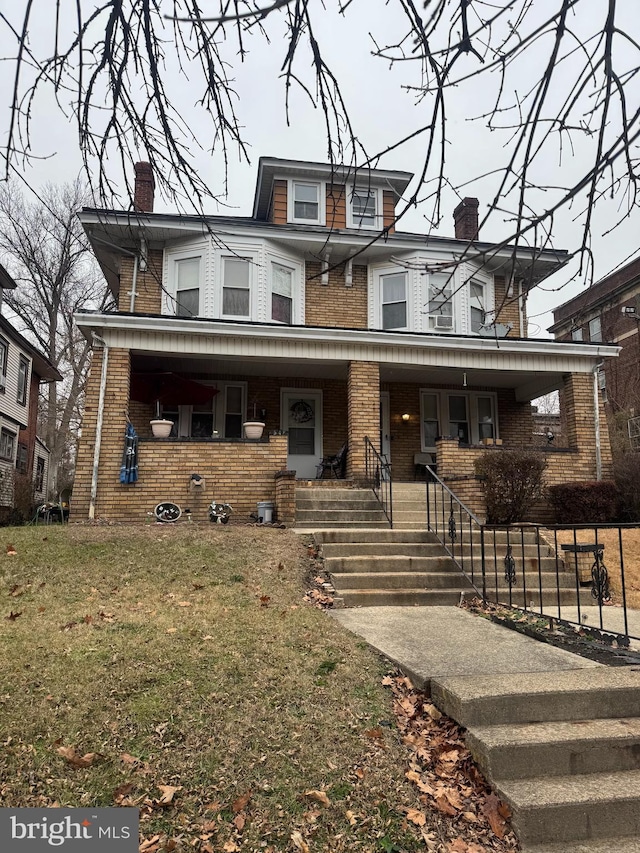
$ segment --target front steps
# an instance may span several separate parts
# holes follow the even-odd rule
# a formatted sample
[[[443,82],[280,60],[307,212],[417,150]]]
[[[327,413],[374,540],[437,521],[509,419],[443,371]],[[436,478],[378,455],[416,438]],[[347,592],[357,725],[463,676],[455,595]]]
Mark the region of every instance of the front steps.
[[[425,531],[410,531],[353,529],[316,531],[315,540],[321,545],[325,568],[336,591],[336,604],[347,607],[391,605],[454,605],[459,603],[461,594],[473,594],[473,588],[432,535]]]
[[[371,489],[351,488],[345,483],[344,487],[303,486],[296,488],[296,527],[312,529],[323,528],[389,528],[389,523]]]
[[[640,671],[632,667],[594,669],[492,676],[477,676],[435,680],[431,684],[432,700],[442,711],[467,728],[467,742],[476,761],[513,813],[512,823],[525,853],[631,853],[640,851],[640,718]]]

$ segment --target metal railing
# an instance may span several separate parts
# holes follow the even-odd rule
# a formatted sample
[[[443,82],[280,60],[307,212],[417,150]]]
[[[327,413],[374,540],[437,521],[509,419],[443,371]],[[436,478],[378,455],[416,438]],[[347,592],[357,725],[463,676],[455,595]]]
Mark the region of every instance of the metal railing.
[[[628,646],[630,639],[640,640],[640,568],[636,569],[638,532],[640,524],[558,525],[518,524],[503,526],[487,525],[471,512],[437,476],[433,470],[428,467],[426,486],[427,524],[482,599],[573,625],[580,625],[583,632],[615,641],[622,646]],[[628,580],[628,566],[633,563],[635,590]]]
[[[379,453],[368,437],[364,437],[365,448],[365,473],[367,485],[372,489],[392,529],[393,526],[392,488],[391,471],[391,466],[385,456]]]

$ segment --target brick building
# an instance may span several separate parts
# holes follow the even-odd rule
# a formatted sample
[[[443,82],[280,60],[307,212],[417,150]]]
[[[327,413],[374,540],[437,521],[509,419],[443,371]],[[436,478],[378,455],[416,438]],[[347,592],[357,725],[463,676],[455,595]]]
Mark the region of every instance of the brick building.
[[[611,464],[606,431],[598,454],[595,446],[593,371],[600,359],[618,352],[614,346],[526,339],[526,292],[565,262],[565,252],[495,245],[478,239],[478,199],[463,199],[454,212],[454,237],[435,237],[395,230],[395,209],[413,176],[401,171],[354,170],[320,163],[260,158],[253,211],[250,217],[165,215],[153,212],[153,177],[147,164],[136,164],[135,197],[130,211],[84,209],[79,215],[119,307],[117,313],[78,313],[77,325],[95,345],[78,456],[71,518],[99,516],[138,521],[160,501],[174,501],[202,519],[212,498],[229,501],[240,514],[251,512],[260,500],[275,500],[280,519],[292,521],[295,480],[313,478],[320,459],[348,444],[346,479],[362,480],[365,467],[365,436],[390,459],[394,479],[414,479],[418,453],[437,462],[438,472],[464,495],[475,457],[494,439],[506,447],[534,445],[530,400],[556,389],[565,391],[564,445],[539,449],[549,456],[549,481],[594,478]],[[139,480],[133,485],[119,484],[123,437],[128,418],[139,434]],[[169,423],[170,437],[153,438],[150,422],[158,414]],[[244,421],[265,423],[261,440],[245,439]],[[193,472],[203,478],[205,488],[193,486]]]
[[[605,360],[599,372],[600,387],[610,412],[633,409],[640,412],[640,256],[614,273],[604,278],[554,310],[554,322],[549,330],[559,340],[596,343],[610,342],[620,346],[619,358]]]

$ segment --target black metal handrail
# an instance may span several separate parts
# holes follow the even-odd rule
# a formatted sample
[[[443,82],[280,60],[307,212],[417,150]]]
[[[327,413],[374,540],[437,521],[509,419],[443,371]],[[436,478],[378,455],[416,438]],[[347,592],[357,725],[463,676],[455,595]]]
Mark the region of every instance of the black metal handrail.
[[[383,454],[379,453],[368,437],[364,437],[365,448],[365,472],[367,484],[373,491],[388,521],[391,528],[393,527],[392,485],[391,472],[391,465]]]

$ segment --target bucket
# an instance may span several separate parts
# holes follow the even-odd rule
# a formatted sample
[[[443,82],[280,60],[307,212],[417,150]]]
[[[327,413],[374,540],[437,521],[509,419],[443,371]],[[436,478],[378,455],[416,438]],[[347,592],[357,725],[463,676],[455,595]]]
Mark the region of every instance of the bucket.
[[[258,502],[257,507],[258,521],[261,523],[273,523],[274,502],[270,502],[262,501],[263,502]]]

